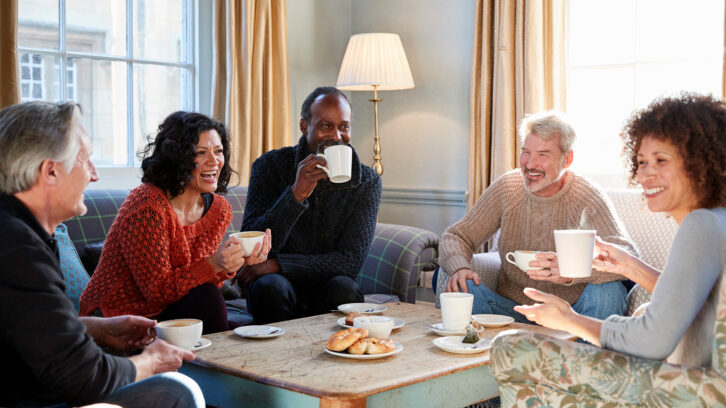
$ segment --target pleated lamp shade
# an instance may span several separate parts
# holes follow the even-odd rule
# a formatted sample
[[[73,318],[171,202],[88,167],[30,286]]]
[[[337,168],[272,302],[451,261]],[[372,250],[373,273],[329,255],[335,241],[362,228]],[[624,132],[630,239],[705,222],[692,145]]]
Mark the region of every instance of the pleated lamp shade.
[[[406,56],[399,35],[390,33],[366,33],[353,35],[349,40],[336,84],[339,89],[358,91],[371,91],[373,85],[377,85],[377,90],[400,90],[414,88],[414,83]]]

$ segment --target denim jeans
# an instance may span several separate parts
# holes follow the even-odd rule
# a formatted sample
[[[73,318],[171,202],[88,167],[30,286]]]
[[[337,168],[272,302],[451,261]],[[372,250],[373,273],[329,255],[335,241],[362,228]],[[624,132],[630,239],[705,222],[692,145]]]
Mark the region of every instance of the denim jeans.
[[[205,401],[201,389],[195,381],[183,374],[175,372],[167,372],[153,376],[144,380],[121,387],[106,398],[102,402],[121,406],[125,408],[205,408]]]
[[[577,313],[599,319],[604,319],[614,314],[623,316],[627,306],[627,292],[624,285],[618,280],[601,284],[588,284],[579,299],[571,306]],[[496,314],[510,316],[520,323],[533,323],[523,315],[512,309],[519,304],[496,293],[484,285],[476,285],[472,280],[467,280],[468,291],[474,295],[472,314]]]

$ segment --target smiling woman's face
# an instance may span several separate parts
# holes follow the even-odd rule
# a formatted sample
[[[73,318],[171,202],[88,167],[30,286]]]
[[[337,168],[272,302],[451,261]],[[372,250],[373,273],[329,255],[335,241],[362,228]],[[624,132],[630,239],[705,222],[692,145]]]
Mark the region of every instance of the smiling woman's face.
[[[195,161],[196,167],[192,172],[192,180],[185,186],[185,190],[191,190],[200,193],[210,193],[216,191],[219,175],[225,163],[223,146],[219,135],[216,130],[210,129],[200,133],[198,142],[196,146],[196,156]]]
[[[649,210],[655,212],[668,212],[679,224],[686,215],[697,207],[698,198],[684,168],[684,162],[676,147],[670,142],[657,139],[651,136],[645,136],[642,141],[637,156],[638,161],[637,176],[638,183],[642,185]]]

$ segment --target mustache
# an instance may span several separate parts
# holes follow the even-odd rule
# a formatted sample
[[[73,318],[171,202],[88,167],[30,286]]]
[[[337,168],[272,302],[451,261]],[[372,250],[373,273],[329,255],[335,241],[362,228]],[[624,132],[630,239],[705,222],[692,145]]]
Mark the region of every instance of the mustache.
[[[329,141],[324,141],[319,144],[317,148],[317,152],[315,153],[321,153],[328,147],[339,145],[343,145],[346,144],[341,141],[343,140],[339,141],[327,140]]]
[[[544,169],[537,169],[525,167],[524,170],[524,172],[528,172],[532,171],[541,173],[545,174],[546,173]]]

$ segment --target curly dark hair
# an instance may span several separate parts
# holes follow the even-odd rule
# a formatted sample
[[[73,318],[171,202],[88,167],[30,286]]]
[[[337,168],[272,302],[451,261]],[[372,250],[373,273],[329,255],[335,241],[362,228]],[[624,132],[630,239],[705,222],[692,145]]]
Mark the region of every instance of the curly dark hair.
[[[321,95],[338,95],[342,97],[348,103],[349,107],[352,107],[351,103],[348,97],[341,91],[334,87],[326,86],[324,87],[317,87],[307,96],[302,105],[301,112],[301,117],[305,122],[309,124],[312,117],[311,108],[314,101]]]
[[[699,208],[711,208],[726,205],[726,106],[720,99],[693,93],[683,93],[677,97],[667,97],[656,99],[647,108],[633,114],[624,127],[622,135],[624,143],[624,154],[631,184],[635,185],[637,180],[638,160],[637,155],[642,141],[645,136],[668,142],[675,146],[683,160],[686,173],[692,184],[693,189],[698,195],[697,204]]]
[[[226,193],[232,170],[229,164],[229,139],[225,125],[200,113],[192,112],[177,111],[167,116],[159,126],[156,136],[152,141],[149,136],[149,142],[139,155],[142,160],[141,166],[143,173],[142,182],[150,182],[170,194],[172,198],[183,193],[186,185],[192,180],[192,172],[195,168],[196,147],[201,133],[208,130],[215,130],[219,135],[222,143],[225,162],[219,174],[216,193]]]

